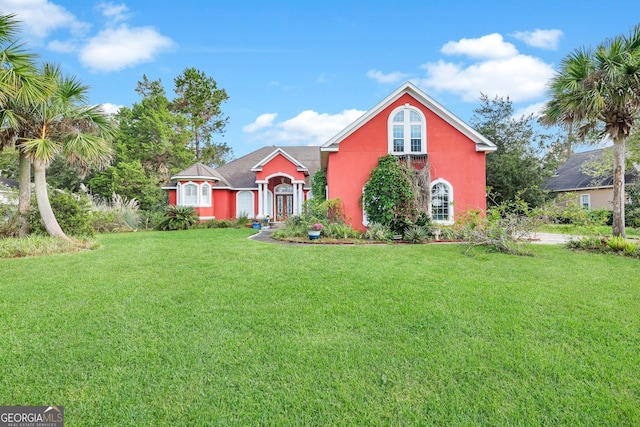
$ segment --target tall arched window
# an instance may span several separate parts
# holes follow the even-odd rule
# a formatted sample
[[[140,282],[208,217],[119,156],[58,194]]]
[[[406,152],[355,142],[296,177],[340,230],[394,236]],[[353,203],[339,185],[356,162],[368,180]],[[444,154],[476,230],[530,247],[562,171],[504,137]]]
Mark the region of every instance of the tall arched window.
[[[431,212],[432,220],[438,222],[453,222],[453,188],[450,183],[442,179],[438,179],[431,184]]]
[[[389,153],[398,155],[413,154],[426,154],[426,121],[424,116],[420,110],[407,104],[393,110],[390,115],[388,123]]]
[[[254,206],[254,195],[252,191],[240,191],[237,193],[236,208],[236,216],[239,217],[244,216],[249,217],[253,217],[255,213]]]

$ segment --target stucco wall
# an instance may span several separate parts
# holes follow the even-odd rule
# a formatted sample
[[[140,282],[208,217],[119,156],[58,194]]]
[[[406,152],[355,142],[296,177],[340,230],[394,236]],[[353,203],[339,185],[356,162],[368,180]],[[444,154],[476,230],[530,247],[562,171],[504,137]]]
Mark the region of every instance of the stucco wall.
[[[454,196],[454,214],[471,209],[486,209],[486,201],[485,152],[476,152],[475,143],[413,98],[407,93],[398,99],[340,143],[338,152],[331,152],[328,157],[327,178],[330,198],[341,198],[345,207],[345,212],[351,223],[356,228],[363,229],[362,220],[362,209],[359,204],[363,186],[369,178],[370,172],[377,164],[378,158],[388,154],[388,133],[387,126],[389,115],[394,109],[407,103],[421,110],[426,119],[426,145],[431,165],[431,180],[444,179],[452,185]]]

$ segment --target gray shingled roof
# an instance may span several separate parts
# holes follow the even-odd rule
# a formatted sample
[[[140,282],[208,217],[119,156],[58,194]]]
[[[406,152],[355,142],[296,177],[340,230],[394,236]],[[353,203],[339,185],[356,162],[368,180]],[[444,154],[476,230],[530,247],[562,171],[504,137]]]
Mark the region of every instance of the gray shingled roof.
[[[318,146],[294,146],[280,147],[272,146],[270,147],[263,147],[246,155],[217,168],[216,170],[225,177],[230,187],[235,188],[257,188],[255,181],[255,174],[250,169],[279,148],[308,168],[309,176],[306,180],[306,185],[309,185],[309,179],[320,166],[320,151]],[[219,182],[215,186],[225,186],[223,183]]]
[[[570,191],[590,188],[613,187],[613,178],[612,174],[606,174],[605,176],[595,177],[584,172],[585,166],[602,158],[604,153],[611,148],[604,148],[590,151],[575,153],[558,169],[555,175],[548,179],[545,189],[551,191]],[[634,169],[625,173],[625,183],[631,183],[637,178],[637,171]]]
[[[278,149],[280,149],[306,167],[309,171],[309,175],[306,179],[306,185],[309,186],[310,179],[320,166],[320,147],[316,146],[292,146],[280,147],[272,146],[270,147],[263,147],[257,150],[214,169],[200,163],[195,164],[173,176],[172,179],[178,179],[186,177],[206,177],[220,179],[214,185],[214,187],[249,188],[257,188],[255,181],[257,173],[250,170],[255,166],[262,160]],[[171,188],[176,184],[173,181],[162,188]]]
[[[0,175],[0,185],[2,185],[6,186],[10,188],[18,188],[19,186],[19,182],[8,178],[2,177]]]

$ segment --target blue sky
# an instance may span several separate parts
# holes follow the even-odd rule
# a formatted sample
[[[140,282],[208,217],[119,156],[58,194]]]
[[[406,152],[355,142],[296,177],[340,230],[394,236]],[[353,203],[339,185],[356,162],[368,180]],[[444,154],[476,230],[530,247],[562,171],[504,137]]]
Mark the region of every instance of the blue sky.
[[[640,7],[636,1],[505,1],[411,2],[327,0],[319,1],[224,1],[208,0],[103,2],[87,0],[0,0],[1,14],[16,13],[22,22],[21,40],[44,61],[55,62],[90,86],[91,102],[103,104],[111,110],[140,101],[134,89],[144,74],[151,80],[161,79],[170,98],[174,79],[187,67],[196,67],[215,79],[231,98],[221,107],[230,120],[224,135],[214,138],[230,145],[238,157],[265,145],[320,145],[406,81],[410,80],[456,115],[468,122],[481,94],[509,96],[518,112],[534,112],[545,100],[545,85],[562,58],[576,48],[593,46],[607,38],[630,31],[640,20]]]

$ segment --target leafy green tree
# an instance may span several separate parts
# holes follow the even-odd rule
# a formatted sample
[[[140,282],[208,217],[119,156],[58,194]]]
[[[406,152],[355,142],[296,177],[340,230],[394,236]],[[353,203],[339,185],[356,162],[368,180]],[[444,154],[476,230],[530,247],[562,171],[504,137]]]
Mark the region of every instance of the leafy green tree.
[[[558,71],[550,83],[550,100],[546,105],[542,119],[546,125],[560,125],[570,129],[576,128],[580,138],[595,129],[603,136],[607,136],[614,142],[613,171],[614,175],[613,192],[613,221],[612,232],[614,236],[625,236],[625,170],[626,142],[640,113],[640,23],[627,35],[620,35],[600,43],[595,49],[589,48],[577,49],[562,60]]]
[[[147,172],[142,166],[139,160],[132,160],[128,162],[121,161],[109,167],[105,170],[93,176],[89,182],[90,187],[93,194],[99,195],[108,200],[114,193],[128,200],[136,199],[141,209],[146,210],[150,210],[164,200],[166,196],[157,179],[150,177]]]
[[[203,161],[211,166],[218,166],[225,163],[227,159],[231,154],[231,148],[224,143],[214,143],[211,136],[215,133],[223,133],[228,120],[222,113],[221,106],[228,98],[226,91],[217,87],[217,82],[203,72],[194,68],[186,68],[181,75],[175,78],[175,92],[177,96],[173,103],[174,110],[187,118],[192,136],[192,140],[196,159]],[[203,153],[207,155],[203,159]]]
[[[492,195],[491,204],[500,204],[506,201],[524,200],[531,206],[539,206],[544,200],[543,186],[552,169],[546,167],[542,157],[551,144],[550,136],[541,133],[536,130],[536,121],[532,115],[515,118],[512,103],[508,98],[497,97],[490,100],[486,95],[482,94],[480,100],[482,105],[475,110],[470,122],[474,128],[484,136],[496,144],[497,150],[487,156],[486,164],[487,174],[487,184]]]
[[[88,87],[72,76],[64,76],[58,67],[46,64],[42,73],[48,80],[56,83],[53,93],[45,101],[34,103],[24,118],[25,122],[24,134],[21,138],[22,149],[31,160],[34,168],[34,178],[36,197],[42,220],[48,233],[52,236],[67,239],[54,214],[49,200],[46,179],[46,169],[57,153],[63,153],[69,164],[75,166],[84,171],[92,164],[99,165],[108,163],[111,158],[111,146],[110,142],[114,132],[114,125],[99,106],[87,106]]]
[[[379,159],[376,167],[372,170],[370,180],[365,184],[362,199],[364,210],[370,223],[376,223],[388,226],[395,232],[400,233],[404,231],[404,224],[408,225],[416,218],[418,211],[416,205],[411,181],[407,173],[407,169],[402,166],[396,156],[388,155]]]
[[[137,83],[136,91],[142,98],[140,102],[136,103],[130,108],[122,108],[117,115],[119,127],[114,142],[115,162],[105,170],[92,175],[89,180],[89,187],[93,193],[109,199],[114,192],[129,199],[137,198],[141,209],[148,210],[163,200],[165,195],[160,186],[169,180],[171,175],[187,167],[193,162],[194,156],[189,147],[190,133],[187,129],[188,123],[185,117],[171,110],[171,106],[160,80],[152,81],[143,75],[143,80]]]
[[[0,15],[0,151],[7,147],[18,147],[19,169],[18,178],[20,183],[19,194],[18,220],[19,224],[19,236],[24,238],[29,232],[29,220],[31,171],[30,163],[21,147],[21,132],[23,128],[22,118],[24,114],[34,102],[42,101],[52,93],[52,85],[44,76],[39,73],[35,63],[36,56],[24,50],[16,41],[18,22],[13,14],[8,15]]]

